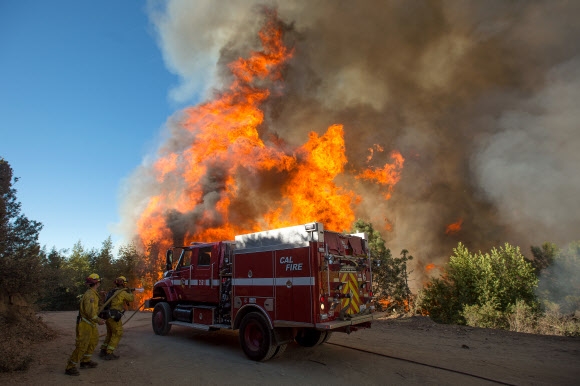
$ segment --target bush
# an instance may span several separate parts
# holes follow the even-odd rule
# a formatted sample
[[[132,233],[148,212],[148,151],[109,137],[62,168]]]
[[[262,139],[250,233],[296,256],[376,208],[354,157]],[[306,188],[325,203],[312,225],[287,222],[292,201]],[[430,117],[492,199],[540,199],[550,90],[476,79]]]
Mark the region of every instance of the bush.
[[[462,308],[457,298],[455,289],[450,283],[448,277],[442,278],[434,278],[427,283],[423,291],[421,291],[418,297],[418,303],[417,307],[421,314],[430,315],[433,320],[440,323],[451,324],[462,324],[461,314]]]
[[[572,315],[565,315],[560,312],[560,306],[556,304],[552,303],[550,304],[546,304],[546,310],[542,316],[538,319],[535,332],[539,334],[549,335],[572,336],[580,336],[580,320],[576,317]]]
[[[482,305],[465,305],[460,315],[465,319],[467,326],[487,328],[508,328],[508,322],[505,313],[498,310],[497,304],[492,302],[488,302]]]
[[[537,329],[537,316],[538,318],[537,310],[522,301],[517,301],[515,305],[512,308],[511,313],[507,317],[507,321],[509,325],[509,330],[511,331],[527,333],[536,333]]]
[[[533,267],[520,252],[519,248],[506,244],[498,249],[494,248],[488,253],[470,253],[466,247],[459,243],[443,272],[441,278],[434,278],[428,282],[422,292],[420,308],[431,316],[433,320],[444,323],[466,324],[483,327],[496,327],[507,328],[509,324],[507,318],[518,301],[523,302],[534,309],[538,307],[534,291],[537,285],[537,279]]]

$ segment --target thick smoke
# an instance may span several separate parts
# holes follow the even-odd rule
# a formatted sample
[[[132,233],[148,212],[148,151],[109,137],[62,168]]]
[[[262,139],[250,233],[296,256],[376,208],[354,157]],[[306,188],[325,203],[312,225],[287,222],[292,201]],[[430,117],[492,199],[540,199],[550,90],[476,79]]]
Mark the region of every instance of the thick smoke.
[[[565,243],[579,238],[580,218],[577,213],[580,190],[580,174],[574,169],[580,165],[580,108],[580,2],[558,1],[349,1],[315,2],[307,0],[275,3],[280,19],[287,24],[286,41],[296,50],[284,73],[284,89],[264,105],[266,128],[288,144],[298,146],[306,141],[311,130],[322,134],[334,122],[344,125],[349,170],[359,170],[368,165],[380,167],[386,163],[392,150],[399,150],[405,159],[404,170],[390,200],[385,200],[372,183],[346,178],[340,181],[363,197],[356,216],[370,221],[381,231],[394,255],[406,247],[415,258],[415,273],[421,274],[427,263],[444,264],[459,240],[471,249],[484,251],[507,242],[518,245],[527,255],[530,247],[547,241]],[[213,90],[221,88],[226,63],[256,48],[256,33],[263,20],[261,2],[241,1],[172,1],[162,8],[151,7],[152,19],[159,33],[159,43],[168,68],[183,79],[172,95],[177,101],[198,100],[200,93],[210,98]],[[157,188],[142,176],[148,166],[143,166],[131,183],[141,197],[129,199],[123,207],[131,211]],[[169,123],[170,135],[160,148],[178,147],[187,140]],[[461,231],[446,235],[446,226],[462,219]],[[248,199],[245,211],[258,204]],[[134,218],[128,215],[123,220],[129,225]],[[374,156],[367,162],[372,147]]]

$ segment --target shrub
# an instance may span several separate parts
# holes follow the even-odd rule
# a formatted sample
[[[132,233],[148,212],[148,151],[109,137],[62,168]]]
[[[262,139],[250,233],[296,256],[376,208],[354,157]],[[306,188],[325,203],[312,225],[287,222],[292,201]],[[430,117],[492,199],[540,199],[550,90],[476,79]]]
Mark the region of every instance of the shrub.
[[[527,333],[535,333],[537,329],[537,316],[538,318],[537,310],[529,305],[522,301],[518,300],[514,306],[512,307],[511,312],[507,317],[507,321],[509,325],[509,330],[511,331]]]
[[[580,336],[580,320],[572,315],[565,315],[560,312],[560,305],[553,303],[545,303],[546,309],[542,316],[538,320],[536,330],[535,332],[539,334],[550,335],[573,336]]]
[[[464,305],[461,315],[465,320],[467,325],[474,327],[491,328],[508,328],[508,322],[505,313],[499,310],[496,303],[488,302],[482,305]]]
[[[508,327],[507,316],[517,302],[521,301],[537,310],[537,302],[534,292],[538,280],[531,265],[520,252],[519,248],[506,244],[498,249],[494,248],[488,253],[470,253],[466,247],[459,243],[448,263],[444,268],[441,278],[433,278],[428,282],[423,290],[421,308],[424,312],[428,312],[436,322],[465,324],[489,327]]]

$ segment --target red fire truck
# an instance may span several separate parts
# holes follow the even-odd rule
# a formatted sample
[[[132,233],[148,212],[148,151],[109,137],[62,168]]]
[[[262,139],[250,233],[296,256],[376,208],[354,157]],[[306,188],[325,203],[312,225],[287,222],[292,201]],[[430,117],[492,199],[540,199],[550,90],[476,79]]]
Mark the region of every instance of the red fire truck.
[[[372,286],[372,264],[365,234],[343,234],[324,230],[323,223],[315,222],[301,225],[236,236],[235,240],[206,243],[195,242],[188,246],[174,247],[167,251],[164,277],[154,285],[153,297],[146,301],[146,308],[153,308],[152,323],[154,333],[165,336],[174,325],[209,331],[223,329],[239,330],[240,343],[246,355],[254,361],[265,361],[282,354],[288,343],[295,341],[301,346],[312,347],[325,342],[334,331],[350,333],[360,328],[369,328],[373,319]]]

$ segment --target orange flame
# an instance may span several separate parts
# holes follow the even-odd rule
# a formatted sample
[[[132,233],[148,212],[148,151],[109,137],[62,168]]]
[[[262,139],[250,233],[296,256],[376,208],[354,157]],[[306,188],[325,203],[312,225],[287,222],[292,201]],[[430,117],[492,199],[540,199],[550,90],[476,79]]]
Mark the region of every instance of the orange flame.
[[[375,181],[379,184],[387,187],[387,191],[383,195],[386,199],[390,199],[395,184],[398,183],[401,177],[401,169],[403,168],[404,160],[403,156],[397,151],[393,151],[390,157],[394,160],[394,164],[385,164],[382,169],[374,169],[370,168],[365,170],[355,178]]]
[[[410,304],[408,299],[395,300],[391,298],[385,298],[378,300],[378,302],[384,311],[385,310],[392,308],[396,308],[396,307],[405,312],[409,312],[410,308]]]
[[[285,198],[278,208],[272,210],[265,216],[272,227],[286,226],[311,220],[322,221],[328,229],[343,230],[348,228],[355,218],[351,205],[359,201],[358,196],[335,185],[333,181],[335,177],[343,172],[346,161],[343,129],[342,125],[332,125],[321,138],[315,133],[310,133],[310,140],[298,150],[304,160],[292,170],[291,177],[281,191]]]
[[[435,268],[435,264],[431,263],[425,266],[425,268],[426,272],[430,272],[431,271]]]
[[[387,308],[391,303],[391,301],[387,299],[381,299],[378,301],[380,305],[384,308]]]
[[[388,232],[392,232],[393,230],[394,225],[392,221],[387,218],[385,218],[384,221],[385,222],[384,229]]]
[[[154,241],[161,251],[174,243],[168,219],[189,214],[181,237],[186,241],[207,241],[230,240],[237,234],[314,221],[323,221],[326,229],[338,231],[349,230],[355,218],[354,210],[361,200],[360,196],[336,183],[335,179],[343,174],[347,163],[343,126],[338,124],[330,126],[324,134],[310,133],[308,141],[300,147],[293,149],[281,139],[269,133],[264,126],[264,114],[260,107],[270,97],[271,89],[282,90],[282,69],[294,53],[283,44],[283,31],[274,11],[259,34],[262,50],[251,52],[248,58],[240,58],[228,65],[233,79],[229,87],[212,100],[185,110],[179,150],[164,148],[152,168],[157,185],[155,195],[151,196],[142,211],[136,225],[139,237],[144,246]],[[390,197],[393,187],[399,180],[404,158],[395,150],[391,156],[395,161],[377,170],[367,169],[356,177],[374,181],[387,188],[386,198]],[[260,184],[274,179],[277,190],[274,196],[260,201]],[[234,205],[243,201],[248,208],[248,214],[242,216]],[[259,198],[250,203],[247,196]],[[376,151],[384,151],[381,146],[375,145]]]
[[[445,232],[448,235],[453,235],[458,233],[461,229],[462,224],[463,220],[461,218],[454,223],[448,225]]]

